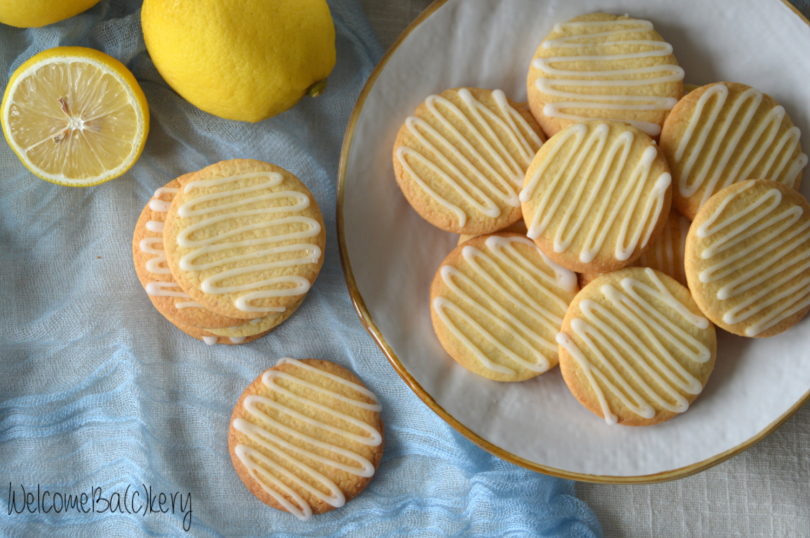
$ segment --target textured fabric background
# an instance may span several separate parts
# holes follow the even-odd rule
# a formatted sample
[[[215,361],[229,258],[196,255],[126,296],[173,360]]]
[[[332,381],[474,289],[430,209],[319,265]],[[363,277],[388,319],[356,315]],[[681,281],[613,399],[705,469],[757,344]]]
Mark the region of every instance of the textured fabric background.
[[[585,504],[573,497],[573,483],[536,474],[504,462],[474,447],[433,414],[400,380],[360,324],[348,298],[338,259],[335,229],[335,177],[344,127],[358,92],[382,53],[356,0],[330,0],[338,33],[338,63],[323,97],[306,100],[280,117],[254,125],[221,120],[193,108],[166,87],[145,53],[138,20],[139,0],[105,0],[87,13],[47,28],[26,31],[0,26],[0,88],[16,66],[36,52],[57,45],[84,45],[99,48],[127,63],[143,86],[152,110],[152,128],[143,157],[125,177],[91,189],[69,189],[37,180],[24,170],[5,143],[0,143],[0,494],[0,536],[74,535],[85,536],[181,535],[184,513],[9,513],[10,487],[20,503],[21,486],[75,495],[100,487],[105,496],[147,486],[158,493],[191,492],[193,535],[321,535],[384,536],[513,535],[598,536],[600,527]],[[209,347],[176,331],[154,311],[131,269],[130,244],[134,222],[153,191],[170,179],[224,158],[255,157],[279,164],[297,174],[313,190],[326,218],[328,245],[324,270],[300,310],[273,334],[246,346]],[[245,489],[231,467],[226,440],[230,411],[243,388],[281,356],[330,358],[350,367],[378,394],[384,406],[386,450],[378,475],[365,493],[342,509],[304,523],[262,504]]]
[[[577,483],[577,493],[591,505],[601,522],[606,536],[704,537],[709,536],[772,537],[810,536],[810,405],[805,405],[772,435],[741,454],[700,474],[677,481],[650,485],[602,485]],[[430,0],[362,0],[372,25],[384,46],[390,45],[404,28],[419,12],[430,4]],[[810,0],[797,0],[793,2],[806,16],[810,16]]]

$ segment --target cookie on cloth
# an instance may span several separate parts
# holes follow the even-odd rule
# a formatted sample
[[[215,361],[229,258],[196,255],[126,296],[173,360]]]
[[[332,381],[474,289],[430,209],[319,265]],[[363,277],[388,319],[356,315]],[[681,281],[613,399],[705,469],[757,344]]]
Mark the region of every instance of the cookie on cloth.
[[[275,165],[251,159],[237,159],[217,163],[187,176],[169,209],[164,230],[164,246],[169,267],[177,283],[196,301],[220,315],[243,319],[252,319],[283,312],[297,304],[310,288],[322,267],[325,232],[319,207],[307,187],[291,173]]]
[[[292,316],[292,315],[303,302],[303,297],[297,302],[290,306],[283,312],[273,312],[262,318],[258,318],[250,320],[242,320],[243,324],[238,326],[223,328],[208,328],[207,331],[215,335],[223,337],[228,337],[232,339],[250,337],[259,334],[266,334],[274,329]]]
[[[543,140],[542,133],[526,107],[509,101],[502,91],[471,88],[457,88],[427,97],[405,121],[397,135],[393,150],[393,163],[396,179],[405,197],[420,216],[435,226],[450,232],[475,235],[497,231],[520,220],[520,206],[517,196],[527,167]]]
[[[714,193],[735,182],[751,178],[770,179],[798,189],[802,172],[809,159],[800,146],[800,132],[787,115],[784,108],[768,95],[743,84],[731,82],[719,82],[703,86],[689,93],[675,106],[665,122],[660,141],[661,150],[667,158],[673,175],[673,206],[692,220],[699,209]]]
[[[262,374],[246,388],[234,407],[229,428],[228,441],[232,463],[239,477],[249,490],[264,503],[302,519],[340,507],[360,493],[370,482],[382,457],[383,447],[383,427],[380,415],[381,407],[377,399],[352,372],[332,362],[321,360],[284,358]]]
[[[216,335],[205,329],[189,326],[168,319],[176,328],[187,335],[203,342],[208,345],[237,345],[251,342],[267,334],[270,330],[245,337],[235,336],[232,337]]]
[[[671,211],[668,219],[659,235],[651,242],[649,246],[635,262],[632,266],[643,267],[649,267],[660,271],[675,279],[683,285],[687,285],[684,266],[686,238],[691,224],[689,220],[676,211]],[[600,274],[586,273],[580,275],[580,286],[583,287],[596,278]]]
[[[687,288],[665,274],[649,268],[626,268],[597,278],[580,291],[570,305],[558,337],[561,373],[569,389],[583,406],[609,423],[639,426],[660,423],[685,411],[703,389],[713,368],[716,354],[716,336],[714,326],[702,316]]]
[[[208,310],[189,296],[175,281],[167,264],[163,244],[163,231],[165,218],[171,202],[180,185],[179,180],[173,180],[157,190],[142,211],[135,227],[132,244],[133,260],[136,273],[151,302],[160,313],[176,325],[201,328],[225,328],[243,324],[244,320],[222,316]]]
[[[550,136],[577,122],[589,120],[609,120],[629,123],[651,136],[657,136],[668,112],[682,96],[684,72],[673,54],[673,48],[654,29],[650,21],[603,13],[590,13],[556,25],[538,47],[530,64],[527,80],[528,101],[532,112],[544,131]]]
[[[572,125],[550,138],[537,153],[528,169],[520,199],[529,237],[555,262],[571,270],[586,273],[601,273],[616,270],[632,264],[661,230],[669,214],[671,200],[669,168],[652,139],[637,129],[626,124],[614,122],[587,122]]]
[[[432,323],[438,339],[448,354],[462,366],[479,375],[497,381],[521,381],[541,374],[557,365],[557,346],[553,338],[559,330],[568,305],[577,291],[576,275],[552,262],[524,235],[502,233],[475,237],[454,249],[441,264],[435,276],[430,290]]]
[[[800,321],[810,309],[810,205],[800,193],[782,183],[764,180],[748,180],[736,183],[716,193],[700,208],[687,237],[686,250],[686,275],[695,300],[705,315],[721,328],[737,335],[751,337],[767,337],[783,332]]]

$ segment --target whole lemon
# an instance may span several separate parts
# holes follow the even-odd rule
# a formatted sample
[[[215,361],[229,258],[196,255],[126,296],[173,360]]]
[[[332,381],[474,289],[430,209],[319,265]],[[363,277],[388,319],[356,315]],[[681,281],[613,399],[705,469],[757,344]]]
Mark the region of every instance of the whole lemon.
[[[256,122],[277,114],[291,107],[306,94],[318,94],[336,61],[334,26],[326,0],[144,0],[141,19],[146,47],[156,67],[168,84],[185,99],[206,112],[228,119]]]
[[[22,28],[40,27],[66,19],[84,11],[97,4],[100,0],[0,0],[0,23]]]

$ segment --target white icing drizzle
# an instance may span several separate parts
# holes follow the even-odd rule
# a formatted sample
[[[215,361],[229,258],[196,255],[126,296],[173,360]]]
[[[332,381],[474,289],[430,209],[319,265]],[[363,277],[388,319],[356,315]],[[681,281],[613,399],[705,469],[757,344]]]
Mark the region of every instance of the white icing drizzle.
[[[635,162],[627,160],[635,139],[634,133],[628,129],[608,143],[610,128],[606,123],[575,124],[557,134],[555,144],[531,176],[527,175],[525,187],[520,194],[520,199],[524,204],[524,217],[528,224],[528,237],[535,239],[548,228],[554,226],[553,250],[559,253],[570,249],[576,238],[581,238],[582,245],[578,253],[581,263],[591,262],[602,248],[609,233],[615,229],[619,230],[614,252],[615,260],[626,260],[639,248],[646,245],[659,219],[671,180],[670,173],[662,173],[657,177],[651,178],[652,167],[658,151],[650,145]],[[545,173],[552,161],[560,172],[551,175]],[[542,189],[538,189],[541,178],[545,181]]]
[[[460,327],[452,318],[463,320],[464,324],[474,328],[477,336],[481,337],[499,351],[499,357],[524,369],[544,373],[549,367],[548,356],[556,355],[556,344],[538,332],[538,327],[546,327],[551,334],[560,327],[568,304],[560,296],[561,292],[573,292],[576,288],[576,275],[552,262],[528,239],[521,237],[489,236],[485,242],[486,251],[468,245],[463,247],[462,255],[466,263],[461,269],[445,264],[440,269],[441,278],[452,293],[452,297],[436,296],[432,304],[434,311],[453,336],[463,344],[483,367],[491,371],[511,375],[517,372],[501,362],[492,361]],[[543,266],[525,255],[515,244],[526,244],[541,257]],[[499,341],[489,328],[498,328],[513,335],[509,342]],[[518,316],[518,312],[533,321],[529,324]],[[478,285],[472,278],[484,281],[486,286]],[[524,287],[521,282],[530,282],[530,288]],[[465,289],[474,289],[474,295],[469,294]]]
[[[676,64],[652,63],[648,60],[673,54],[672,46],[664,41],[634,38],[628,34],[653,31],[652,23],[645,20],[630,19],[624,20],[569,22],[555,25],[552,34],[571,33],[564,36],[545,40],[541,46],[555,56],[534,58],[532,67],[543,72],[535,82],[536,89],[553,99],[544,106],[543,115],[576,121],[610,119],[627,122],[652,136],[660,134],[660,124],[617,117],[602,118],[599,113],[605,110],[630,112],[668,110],[676,104],[676,98],[656,96],[650,88],[658,84],[681,81],[685,75],[683,69]],[[640,60],[646,65],[639,67],[628,67],[626,62]],[[622,94],[612,94],[604,91],[622,87]],[[569,109],[586,110],[584,114],[568,113]],[[570,67],[554,67],[558,64],[575,64]],[[610,63],[613,69],[604,69],[606,63]],[[586,87],[591,93],[582,92]]]
[[[727,211],[737,198],[756,184],[752,180],[724,199],[715,210],[697,229],[697,237],[706,241],[698,256],[706,262],[698,274],[700,283],[717,283],[716,298],[723,303],[723,322],[730,324],[749,322],[744,331],[746,336],[756,336],[810,305],[810,222],[801,206],[783,200],[782,192],[771,187],[745,207],[734,205]]]
[[[146,259],[145,268],[147,272],[160,275],[172,275],[166,261],[162,235],[148,237],[141,240],[138,245],[140,251],[146,254],[154,255]],[[149,296],[162,296],[175,297],[187,300],[175,301],[174,306],[179,309],[194,307],[203,308],[201,304],[193,300],[172,280],[167,281],[148,281],[144,289]],[[161,187],[156,190],[148,204],[149,208],[156,213],[167,213],[171,202],[158,198],[165,194],[173,195],[180,189],[171,187]],[[162,234],[165,222],[154,220],[148,220],[145,225],[146,230],[158,234]]]
[[[611,425],[617,422],[617,418],[610,408],[605,394],[612,394],[624,406],[642,418],[654,418],[657,408],[679,413],[688,409],[688,402],[682,393],[696,395],[702,390],[702,383],[687,370],[681,362],[704,363],[711,359],[711,350],[684,329],[684,325],[691,325],[699,329],[706,329],[710,326],[706,319],[693,313],[672,295],[653,270],[644,269],[648,282],[630,278],[622,278],[618,289],[612,285],[603,285],[600,290],[610,303],[610,308],[590,299],[584,299],[579,304],[580,314],[571,320],[570,329],[577,340],[562,332],[557,335],[557,341],[568,353],[585,375],[598,401],[606,422]],[[671,317],[658,309],[652,300],[664,302],[677,316]]]
[[[189,295],[184,292],[177,283],[172,281],[168,282],[159,282],[154,281],[146,283],[145,290],[148,295],[153,296],[161,296],[176,297],[184,299],[191,299]],[[185,301],[175,301],[175,307],[181,309],[193,307],[200,308],[204,308],[202,304],[192,300]]]
[[[230,340],[232,344],[240,344],[244,342],[246,338],[244,337],[230,337]]]
[[[275,214],[299,211],[310,206],[309,197],[303,192],[288,190],[273,192],[265,191],[282,183],[283,176],[275,172],[256,172],[232,176],[188,182],[183,189],[186,193],[206,187],[224,187],[219,191],[193,197],[177,209],[179,218],[202,217],[178,233],[177,241],[180,246],[192,250],[179,259],[180,269],[195,272],[215,269],[217,273],[203,279],[200,287],[203,292],[211,294],[242,292],[234,301],[234,306],[245,312],[284,312],[285,307],[263,307],[255,305],[254,301],[274,297],[302,295],[310,289],[311,282],[302,276],[290,275],[251,281],[238,285],[221,285],[222,280],[280,267],[291,267],[317,263],[321,256],[320,246],[304,242],[272,246],[284,241],[317,237],[321,230],[321,224],[313,218],[298,215],[272,218]],[[212,237],[206,237],[205,231],[208,227],[223,222],[234,221],[247,216],[263,217],[252,223],[241,225]],[[199,264],[196,259],[211,253],[237,250],[252,246],[262,246],[261,250],[230,255]],[[298,230],[247,239],[253,231],[287,227],[293,225]],[[263,181],[247,186],[231,188],[229,184],[255,177],[263,178]],[[261,262],[261,258],[280,254],[277,260]],[[252,192],[260,194],[234,200],[235,197]],[[239,266],[226,270],[222,268],[235,263]],[[202,230],[201,239],[195,239],[194,235]],[[250,264],[239,264],[249,260],[260,260]],[[296,257],[285,257],[292,253]]]
[[[218,338],[215,336],[203,336],[202,338],[205,344],[210,345],[208,346],[217,344]]]
[[[790,186],[796,186],[798,176],[809,160],[801,150],[799,129],[794,126],[784,129],[789,122],[782,106],[775,105],[760,119],[754,121],[754,116],[763,105],[764,95],[752,87],[740,93],[731,95],[727,85],[718,83],[706,90],[697,101],[674,155],[674,164],[682,166],[677,188],[682,196],[691,197],[703,188],[700,200],[700,206],[713,194],[736,181],[753,177],[778,181]]]
[[[445,189],[450,189],[458,195],[471,210],[485,216],[495,218],[501,214],[501,206],[518,207],[517,191],[522,184],[525,171],[542,141],[522,115],[512,107],[501,90],[494,90],[491,95],[497,107],[497,113],[480,101],[467,89],[461,89],[456,92],[464,104],[460,107],[441,95],[431,95],[424,102],[431,116],[441,127],[442,132],[422,118],[411,116],[406,119],[405,128],[423,147],[424,153],[408,146],[400,146],[395,153],[397,159],[408,175],[434,200],[454,215],[460,226],[466,225],[468,214],[465,209],[450,202],[436,190],[438,185],[431,185],[413,169],[415,164],[425,167],[440,179]],[[466,132],[462,134],[456,124],[462,124]]]
[[[350,442],[372,447],[381,445],[382,434],[371,425],[313,398],[313,394],[364,410],[379,412],[381,408],[374,394],[363,386],[295,359],[286,358],[279,360],[278,365],[289,364],[300,370],[319,375],[331,384],[335,383],[368,399],[371,403],[326,388],[320,383],[305,380],[293,374],[272,369],[262,375],[263,387],[284,397],[276,400],[257,394],[244,397],[242,405],[247,417],[233,420],[233,428],[247,437],[255,447],[240,443],[234,449],[235,455],[260,487],[285,509],[300,519],[307,520],[312,514],[312,508],[303,495],[308,494],[334,507],[339,507],[346,503],[344,494],[335,482],[308,464],[305,459],[360,477],[372,477],[376,469],[368,459],[350,449],[308,434],[301,430],[278,420],[279,416],[286,415],[299,424],[336,436]],[[280,385],[281,380],[299,386],[302,392],[294,392]],[[318,484],[314,486],[302,478],[302,474]],[[304,413],[307,409],[319,412],[316,418],[312,412]],[[273,454],[273,460],[261,452]],[[323,450],[334,456],[323,456]],[[307,447],[319,448],[320,453]]]

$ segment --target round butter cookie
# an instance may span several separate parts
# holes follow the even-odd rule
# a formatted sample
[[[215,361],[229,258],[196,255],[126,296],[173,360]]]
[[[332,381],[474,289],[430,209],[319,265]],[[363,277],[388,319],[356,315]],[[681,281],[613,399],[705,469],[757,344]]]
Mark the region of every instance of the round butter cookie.
[[[243,338],[253,336],[257,334],[265,334],[271,331],[285,321],[290,318],[293,314],[303,302],[302,298],[282,312],[274,312],[262,318],[258,318],[250,320],[242,320],[243,324],[235,327],[219,328],[208,328],[207,331],[215,335],[225,337],[235,338],[239,337]]]
[[[208,345],[237,345],[251,342],[267,334],[269,331],[264,332],[245,337],[241,337],[237,336],[231,337],[215,335],[208,330],[180,324],[168,319],[176,328],[187,335],[203,342]]]
[[[322,267],[325,234],[321,212],[311,193],[293,174],[275,165],[254,160],[238,159],[214,164],[188,176],[175,196],[165,220],[164,243],[168,264],[175,279],[184,291],[207,308],[220,315],[243,319],[251,319],[284,312],[300,301],[310,288]]]
[[[719,82],[704,86],[692,91],[675,106],[665,122],[660,141],[661,150],[668,160],[673,176],[673,205],[682,213],[693,220],[701,206],[716,192],[735,182],[750,178],[770,179],[798,189],[802,172],[809,159],[800,146],[800,132],[780,105],[769,96],[744,84],[729,82]]]
[[[614,122],[587,122],[570,126],[549,139],[538,152],[529,167],[520,197],[528,234],[550,259],[570,270],[587,273],[603,273],[631,265],[662,228],[669,214],[671,201],[669,169],[653,140],[640,131],[628,125]]]
[[[199,303],[193,300],[175,281],[167,264],[163,244],[163,232],[165,217],[175,193],[179,190],[180,182],[173,180],[157,190],[144,208],[136,224],[132,242],[133,260],[136,273],[155,308],[173,324],[201,328],[218,328],[231,327],[243,324],[245,320],[221,316],[206,309]]]
[[[393,150],[393,165],[397,181],[405,197],[419,215],[435,226],[454,233],[475,235],[497,231],[520,219],[520,206],[517,196],[527,167],[543,140],[540,129],[526,107],[509,101],[501,90],[488,90],[472,88],[448,89],[438,95],[431,95],[407,118],[397,134]]]
[[[335,363],[313,359],[298,360],[285,358],[257,378],[243,393],[233,410],[228,437],[229,449],[233,465],[240,478],[250,491],[263,502],[277,509],[286,511],[303,520],[341,506],[359,494],[371,480],[381,459],[383,450],[383,428],[378,400],[353,373]]]
[[[671,46],[654,29],[650,21],[602,13],[591,13],[556,25],[538,47],[530,64],[527,81],[529,104],[532,112],[544,131],[551,136],[574,123],[587,120],[609,120],[627,122],[651,136],[657,136],[668,112],[682,96],[684,71],[678,64]]]
[[[558,335],[561,371],[568,388],[583,406],[609,423],[639,426],[659,423],[685,411],[703,389],[713,368],[716,354],[716,336],[714,326],[705,319],[685,287],[661,272],[648,268],[627,268],[597,278],[580,291],[569,307],[561,331]]]
[[[683,285],[687,285],[687,281],[684,266],[686,238],[690,227],[691,222],[676,211],[671,211],[669,216],[661,232],[655,239],[651,241],[649,246],[635,262],[632,266],[643,267],[648,267],[662,272],[675,279]],[[580,286],[584,286],[596,278],[600,274],[586,273],[580,275]]]
[[[810,205],[802,195],[781,183],[767,180],[748,180],[733,184],[714,195],[700,208],[687,237],[686,250],[686,275],[695,300],[707,317],[720,327],[737,335],[751,337],[766,337],[781,333],[800,321],[810,309]]]
[[[576,275],[552,262],[526,237],[515,234],[494,234],[476,237],[455,248],[441,264],[431,286],[431,316],[434,330],[442,346],[453,359],[472,372],[495,381],[521,381],[541,374],[557,365],[557,347],[554,341],[569,303],[577,292]]]

